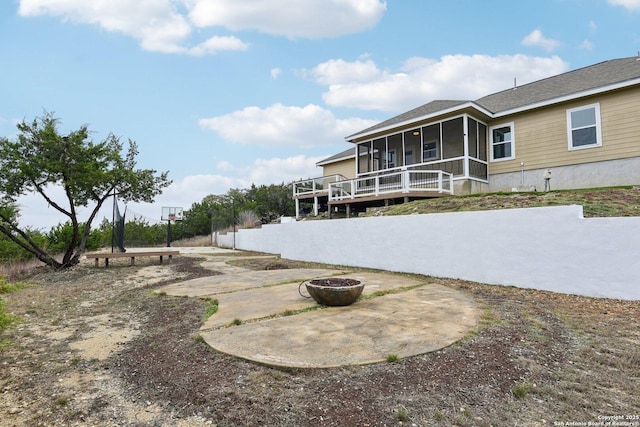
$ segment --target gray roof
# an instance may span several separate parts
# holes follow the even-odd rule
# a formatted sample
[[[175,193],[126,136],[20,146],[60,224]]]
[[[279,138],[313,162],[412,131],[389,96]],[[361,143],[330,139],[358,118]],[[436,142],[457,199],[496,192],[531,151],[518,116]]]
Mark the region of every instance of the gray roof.
[[[506,90],[486,96],[474,102],[494,113],[516,109],[552,100],[613,85],[640,78],[640,57],[625,58],[610,60],[544,79],[511,89]]]
[[[435,100],[413,109],[363,130],[354,135],[365,133],[390,126],[399,123],[412,120],[412,119],[433,114],[442,111],[470,102],[471,101],[455,100]],[[352,137],[350,136],[346,138],[348,140]]]
[[[487,110],[489,114],[497,114],[518,109],[532,108],[541,103],[552,103],[568,97],[574,97],[594,91],[602,90],[617,85],[623,85],[640,79],[640,57],[635,56],[626,58],[615,59],[603,62],[506,90],[485,96],[474,101],[464,101],[436,100],[413,109],[363,130],[345,138],[349,140],[398,124],[423,117],[434,116],[441,112],[465,105]]]
[[[336,161],[345,159],[353,157],[355,157],[355,147],[352,147],[348,149],[332,156],[322,160],[316,163],[317,167],[327,163],[332,163]]]

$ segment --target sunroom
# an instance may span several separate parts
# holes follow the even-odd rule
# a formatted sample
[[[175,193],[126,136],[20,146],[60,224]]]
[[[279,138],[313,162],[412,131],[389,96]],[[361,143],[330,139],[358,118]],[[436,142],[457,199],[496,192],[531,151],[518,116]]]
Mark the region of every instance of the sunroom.
[[[447,194],[465,194],[476,191],[481,187],[488,185],[487,140],[487,124],[467,113],[434,121],[417,121],[387,129],[371,128],[370,132],[364,131],[349,141],[356,144],[356,179],[340,181],[329,184],[329,204],[341,204],[359,201],[364,201],[434,197]]]

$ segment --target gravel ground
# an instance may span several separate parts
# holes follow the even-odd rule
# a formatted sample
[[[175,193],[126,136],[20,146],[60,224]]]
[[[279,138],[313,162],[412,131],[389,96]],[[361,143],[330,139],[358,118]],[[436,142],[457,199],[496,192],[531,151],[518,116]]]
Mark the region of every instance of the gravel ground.
[[[156,260],[140,260],[135,268],[115,262],[107,269],[84,263],[67,271],[55,273],[42,268],[22,280],[34,285],[4,296],[8,310],[22,319],[0,336],[0,425],[5,426],[341,426],[447,426],[564,425],[614,420],[640,427],[640,302],[599,299],[433,278],[434,282],[464,291],[485,308],[480,327],[462,341],[439,351],[396,361],[364,366],[329,369],[275,369],[212,351],[197,335],[208,302],[195,298],[180,298],[153,294],[153,288],[178,281],[217,273],[199,266],[200,257],[180,256],[170,264],[158,265]],[[273,267],[273,260],[250,260],[243,265],[255,268]],[[278,269],[298,264],[287,260],[278,260]]]

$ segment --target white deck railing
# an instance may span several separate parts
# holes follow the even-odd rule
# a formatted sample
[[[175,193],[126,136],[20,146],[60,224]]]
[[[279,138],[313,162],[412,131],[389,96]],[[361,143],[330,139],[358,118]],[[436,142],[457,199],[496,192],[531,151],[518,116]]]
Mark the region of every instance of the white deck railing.
[[[315,196],[326,195],[329,191],[329,187],[330,183],[335,182],[343,181],[347,179],[343,175],[337,175],[320,176],[322,177],[304,179],[293,183],[293,197],[296,198],[307,196]]]
[[[346,180],[344,176],[337,174],[328,176],[313,178],[297,181],[293,183],[293,194],[294,198],[298,198],[302,196],[315,196],[324,195],[328,193],[330,183],[333,183]]]
[[[328,183],[328,197],[330,202],[367,197],[372,197],[396,193],[407,195],[416,192],[431,192],[453,194],[453,174],[437,170],[405,170],[388,173],[380,173],[376,175]]]

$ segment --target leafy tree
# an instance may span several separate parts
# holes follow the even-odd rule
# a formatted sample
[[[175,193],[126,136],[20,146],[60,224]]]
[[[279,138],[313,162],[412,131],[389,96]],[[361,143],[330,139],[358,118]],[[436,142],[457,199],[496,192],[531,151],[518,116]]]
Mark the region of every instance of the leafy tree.
[[[149,222],[142,217],[134,217],[133,219],[125,223],[125,244],[135,246],[151,246],[160,244],[166,241],[167,226],[164,224],[158,224],[150,225]]]
[[[121,201],[152,202],[155,196],[172,182],[167,179],[168,171],[157,175],[154,169],[136,169],[137,144],[130,140],[125,155],[120,139],[112,134],[102,141],[95,143],[89,139],[89,131],[86,125],[66,135],[61,135],[58,130],[59,119],[46,111],[43,116],[35,119],[30,123],[23,121],[17,125],[19,133],[16,141],[0,137],[0,232],[43,262],[57,269],[67,268],[78,263],[81,255],[85,251],[91,230],[91,224],[105,201],[115,192]],[[34,192],[38,194],[53,208],[69,220],[72,232],[63,246],[62,261],[56,260],[53,255],[19,226],[16,199],[21,195]],[[78,220],[77,208],[94,205],[84,225]],[[64,193],[62,200],[54,200],[50,190],[55,187],[61,188]]]
[[[238,225],[240,215],[248,217],[256,215],[264,223],[280,216],[292,216],[295,212],[295,205],[293,201],[290,186],[283,183],[257,186],[253,185],[248,189],[231,189],[224,195],[208,195],[201,202],[192,204],[191,208],[184,211],[184,220],[171,229],[176,240],[182,236],[187,237],[210,234],[211,228],[215,230],[225,229],[232,226],[234,216]]]
[[[17,262],[29,260],[34,258],[33,254],[27,251],[3,234],[0,234],[0,262]],[[48,245],[47,237],[38,230],[28,229],[24,231],[35,241],[44,246]]]
[[[73,239],[73,235],[74,231],[72,223],[69,221],[64,224],[59,224],[51,229],[47,235],[47,251],[50,253],[60,253],[65,251],[69,242]],[[91,230],[86,241],[86,250],[95,250],[102,246],[102,234],[101,230],[97,229],[95,230]],[[82,235],[86,225],[83,222],[80,226],[80,231]]]

